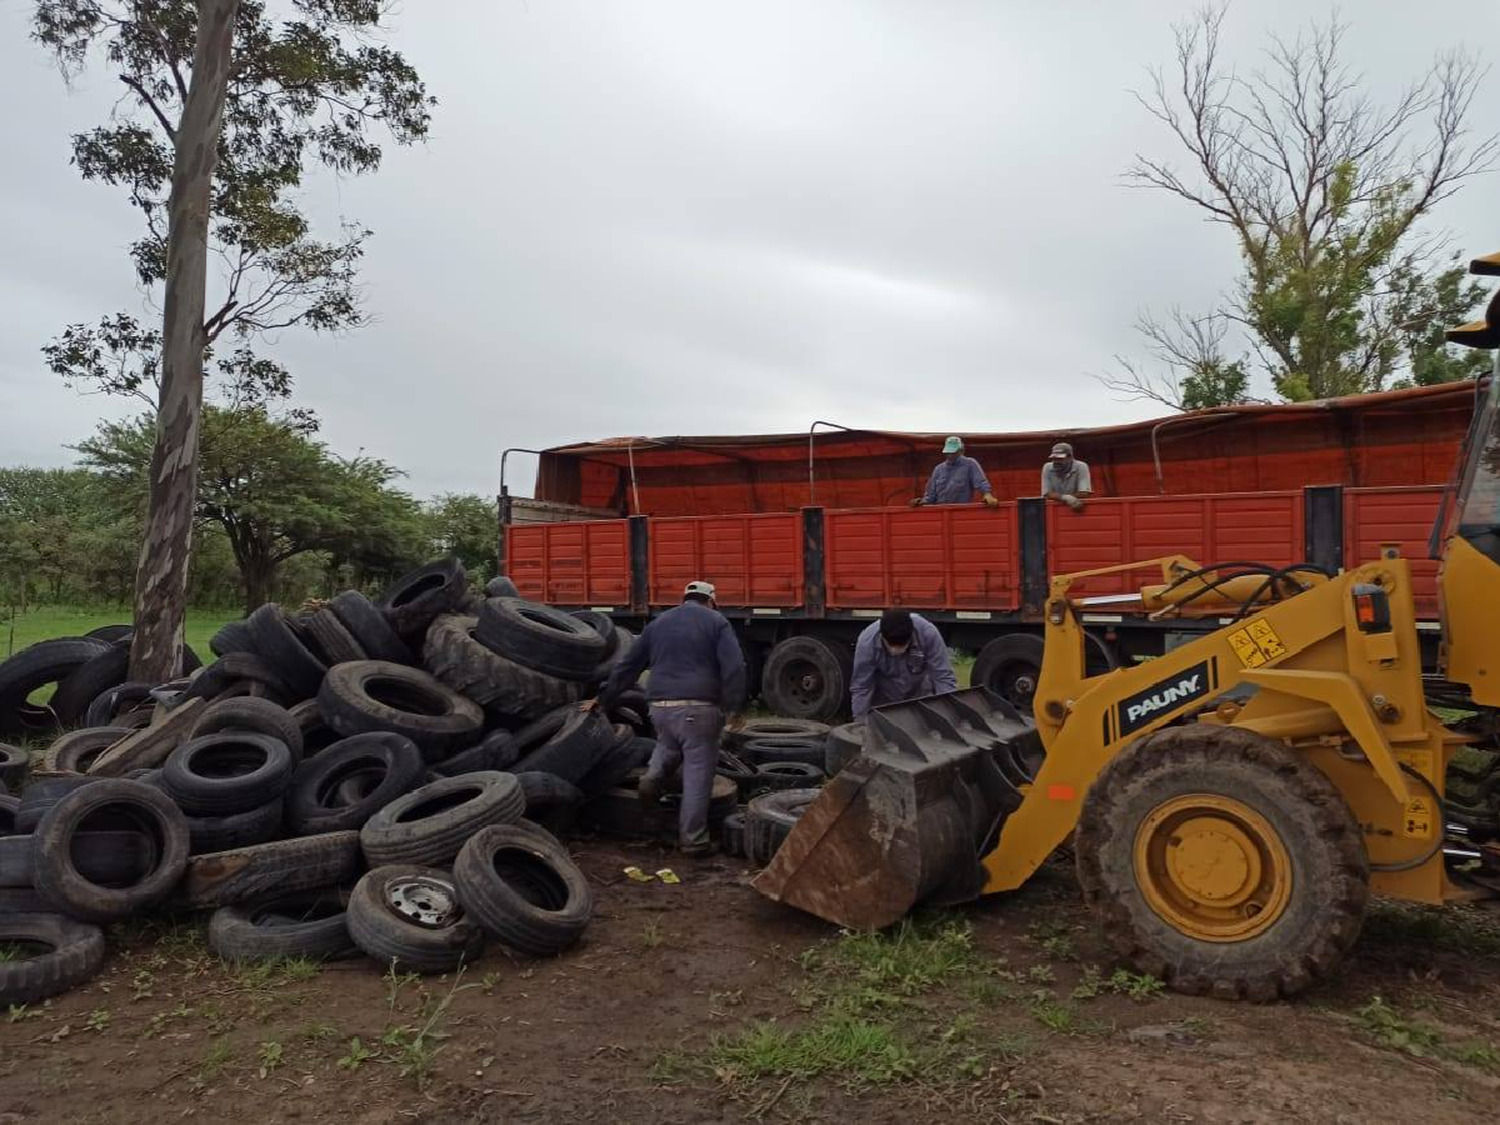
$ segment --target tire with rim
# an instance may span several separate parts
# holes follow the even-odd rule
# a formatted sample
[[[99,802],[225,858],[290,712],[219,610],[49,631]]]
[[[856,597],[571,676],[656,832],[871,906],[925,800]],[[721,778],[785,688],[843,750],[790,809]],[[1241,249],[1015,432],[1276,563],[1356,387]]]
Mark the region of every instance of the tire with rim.
[[[467,590],[467,577],[459,559],[448,557],[428,564],[401,577],[387,589],[376,603],[398,635],[409,644],[419,645],[428,627],[437,616],[455,611]]]
[[[478,739],[485,719],[481,707],[421,670],[387,662],[363,661],[339,665],[328,673],[318,696],[319,711],[330,726],[346,736],[374,731],[396,732],[410,738],[434,762]]]
[[[27,699],[32,693],[50,684],[60,684],[92,660],[113,647],[104,641],[84,638],[63,638],[33,644],[0,663],[0,735],[45,735],[55,732],[59,726],[55,708],[31,705]]]
[[[83,774],[104,751],[132,733],[132,729],[127,727],[106,726],[76,730],[63,735],[54,741],[43,756],[42,768],[48,772]]]
[[[307,698],[317,694],[328,668],[299,636],[288,616],[276,604],[266,604],[254,611],[246,621],[258,651],[299,698]]]
[[[165,790],[187,814],[210,816],[222,816],[256,809],[281,797],[292,780],[293,759],[285,743],[271,736],[243,731],[228,731],[191,738],[172,752],[163,768],[162,783]]]
[[[372,732],[342,740],[307,762],[295,774],[286,797],[286,819],[289,830],[299,836],[358,829],[381,808],[422,784],[423,762],[419,749],[406,737],[388,732]],[[358,800],[345,800],[345,784],[355,780],[363,782]]]
[[[36,956],[0,962],[0,1003],[9,1006],[26,1005],[64,993],[94,977],[102,968],[107,952],[101,928],[55,914],[0,913],[0,946],[39,947],[45,951]]]
[[[361,878],[351,894],[346,918],[350,937],[364,953],[386,968],[423,973],[449,973],[483,954],[484,932],[465,914],[452,878],[446,871],[415,865],[402,864],[375,868]]]
[[[585,875],[552,836],[520,825],[491,826],[479,832],[465,844],[454,864],[454,880],[467,913],[487,933],[510,948],[536,957],[557,955],[576,943],[592,917],[592,895]]]
[[[325,607],[313,612],[306,620],[305,628],[315,647],[328,666],[370,658],[350,631],[330,608]]]
[[[283,743],[290,753],[294,769],[301,764],[303,757],[303,736],[301,724],[287,709],[268,699],[252,697],[232,697],[215,702],[204,709],[190,733],[190,738],[228,732],[242,732],[266,735]]]
[[[164,793],[148,785],[122,779],[101,779],[67,794],[45,813],[32,836],[35,888],[68,915],[86,921],[107,921],[126,917],[164,901],[181,878],[188,862],[189,836],[183,814]],[[151,842],[151,861],[141,878],[119,885],[102,885],[83,877],[75,863],[75,837],[97,824],[135,831]]]
[[[825,745],[823,768],[828,777],[835,777],[852,760],[862,754],[865,730],[865,723],[862,718],[836,727],[828,733]]]
[[[352,881],[360,867],[359,834],[349,831],[275,841],[191,857],[173,900],[180,905],[198,910],[254,900],[272,893],[288,893],[340,885]]]
[[[830,723],[848,713],[852,672],[852,653],[847,646],[810,636],[800,636],[781,641],[770,651],[762,676],[762,698],[777,715]]]
[[[989,688],[1024,715],[1032,715],[1034,697],[1040,678],[1044,646],[1043,638],[1039,634],[1013,633],[992,639],[982,647],[971,670],[970,686]],[[1116,666],[1116,658],[1111,647],[1089,632],[1086,636],[1086,670],[1089,676],[1100,674]]]
[[[351,590],[339,594],[330,601],[327,607],[343,625],[365,653],[367,658],[402,664],[414,664],[413,652],[396,632],[387,618],[369,599],[359,592]]]
[[[523,719],[534,719],[557,707],[580,701],[584,697],[585,686],[582,682],[549,675],[524,666],[493,651],[475,638],[478,619],[470,616],[446,615],[437,619],[429,630],[423,652],[423,665],[440,680],[477,703]]]
[[[405,863],[449,864],[467,839],[479,829],[493,824],[512,823],[526,813],[525,793],[514,775],[496,771],[484,771],[434,781],[396,799],[367,820],[360,832],[361,847],[371,866]]]
[[[1089,788],[1075,835],[1074,849],[1084,898],[1102,922],[1107,940],[1123,960],[1180,992],[1265,1001],[1291,996],[1334,972],[1358,936],[1369,891],[1369,863],[1358,823],[1335,785],[1303,756],[1282,743],[1250,731],[1200,724],[1170,728],[1141,739],[1113,759]]]
[[[350,895],[347,890],[324,888],[307,891],[272,894],[249,902],[221,907],[212,916],[207,935],[212,950],[227,962],[246,962],[306,958],[319,961],[339,958],[357,951],[348,931],[346,912]]]
[[[745,838],[746,858],[761,865],[769,862],[806,810],[821,793],[819,788],[793,789],[765,794],[750,801],[746,808],[745,819]]]
[[[559,678],[586,681],[592,678],[605,657],[605,641],[591,626],[561,610],[517,598],[493,598],[486,601],[479,615],[475,638],[493,651],[524,666]]]

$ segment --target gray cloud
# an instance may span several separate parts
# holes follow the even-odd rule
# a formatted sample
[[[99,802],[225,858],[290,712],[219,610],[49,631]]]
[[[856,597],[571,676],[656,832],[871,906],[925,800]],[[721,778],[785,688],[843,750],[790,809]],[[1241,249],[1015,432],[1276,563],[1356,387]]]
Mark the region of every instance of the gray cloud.
[[[377,231],[364,274],[373,326],[341,339],[287,333],[272,342],[338,450],[364,449],[407,468],[413,491],[495,490],[500,449],[629,434],[803,430],[815,418],[891,428],[1004,430],[1149,417],[1151,406],[1117,403],[1089,376],[1138,346],[1130,327],[1139,307],[1211,308],[1236,266],[1229,237],[1174,200],[1121,187],[1119,176],[1137,149],[1170,153],[1166,140],[1130,95],[1148,64],[1170,59],[1170,28],[1186,4],[764,3],[458,0],[402,10],[392,36],[441,98],[428,144],[390,153],[382,173],[356,182],[316,177],[303,199],[320,221],[354,218]],[[122,250],[137,233],[133,214],[110,188],[82,184],[67,164],[68,134],[100,120],[116,94],[101,71],[70,93],[24,31],[28,4],[0,8],[0,54],[12,158],[0,192],[7,219],[0,276],[0,410],[10,422],[3,462],[67,463],[65,446],[126,407],[72,394],[42,369],[37,349],[63,324],[142,303]],[[1445,0],[1421,8],[1381,0],[1351,10],[1350,58],[1390,92],[1446,46],[1500,42],[1500,10]],[[1466,252],[1497,249],[1494,177],[1473,183],[1437,216]],[[1294,30],[1305,7],[1278,0],[1237,6],[1228,24],[1232,54],[1252,69],[1267,29]],[[1478,117],[1492,123],[1500,89],[1491,79]]]

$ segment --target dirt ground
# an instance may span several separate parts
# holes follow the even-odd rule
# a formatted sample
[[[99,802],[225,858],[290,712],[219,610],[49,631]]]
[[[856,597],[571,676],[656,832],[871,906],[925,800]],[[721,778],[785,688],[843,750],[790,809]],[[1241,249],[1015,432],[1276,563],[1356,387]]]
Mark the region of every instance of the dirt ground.
[[[1067,868],[1054,862],[1021,894],[978,904],[923,923],[934,944],[903,947],[840,936],[818,921],[760,899],[739,860],[683,861],[657,848],[587,841],[577,851],[597,890],[595,921],[580,946],[554,962],[514,961],[497,950],[456,978],[396,980],[368,961],[234,970],[211,956],[195,921],[117,928],[106,972],[84,988],[47,1004],[0,1014],[0,1122],[335,1121],[343,1122],[864,1120],[1247,1122],[1494,1121],[1500,1101],[1500,915],[1378,906],[1344,975],[1297,1002],[1258,1007],[1166,995],[1106,963]],[[626,864],[654,870],[670,862],[684,882],[635,884],[621,874]]]

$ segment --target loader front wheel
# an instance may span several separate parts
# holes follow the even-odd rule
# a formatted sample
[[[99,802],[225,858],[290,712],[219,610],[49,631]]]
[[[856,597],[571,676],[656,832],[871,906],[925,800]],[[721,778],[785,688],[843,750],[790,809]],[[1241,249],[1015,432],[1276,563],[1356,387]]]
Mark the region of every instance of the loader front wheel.
[[[1102,922],[1107,939],[1124,961],[1185,993],[1265,1001],[1293,995],[1334,971],[1357,938],[1368,894],[1369,865],[1359,827],[1345,800],[1324,774],[1283,743],[1249,731],[1204,724],[1165,729],[1136,742],[1102,771],[1087,795],[1077,829],[1075,851],[1083,894]]]

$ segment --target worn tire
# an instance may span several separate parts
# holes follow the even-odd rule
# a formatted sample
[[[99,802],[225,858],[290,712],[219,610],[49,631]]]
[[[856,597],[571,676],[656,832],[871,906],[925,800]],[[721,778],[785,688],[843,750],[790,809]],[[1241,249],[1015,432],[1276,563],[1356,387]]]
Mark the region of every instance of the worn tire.
[[[485,598],[504,597],[521,597],[520,593],[513,580],[506,576],[500,575],[489,580],[484,587],[484,594]]]
[[[1107,941],[1124,961],[1181,992],[1264,1001],[1293,995],[1334,972],[1358,936],[1369,891],[1369,865],[1359,825],[1336,786],[1302,755],[1278,741],[1246,730],[1195,724],[1160,731],[1140,740],[1114,758],[1089,788],[1075,834],[1076,863],[1084,897],[1102,923]],[[1263,818],[1290,858],[1289,888],[1281,914],[1264,930],[1239,940],[1202,940],[1187,936],[1150,905],[1133,860],[1139,832],[1154,810],[1176,797],[1200,794],[1232,798]]]
[[[189,855],[189,836],[183,814],[164,793],[150,786],[123,779],[99,779],[62,797],[42,818],[32,838],[35,888],[68,915],[86,921],[108,921],[126,917],[164,901],[182,876]],[[110,824],[129,825],[153,841],[152,865],[144,876],[123,886],[104,886],[85,878],[75,865],[74,842],[86,823],[107,814]]]
[[[346,831],[276,841],[191,857],[174,898],[179,905],[195,909],[212,908],[256,899],[272,893],[286,893],[323,888],[351,882],[360,868],[359,833]]]
[[[371,867],[405,863],[440,865],[449,863],[472,834],[484,826],[513,822],[526,812],[525,796],[514,774],[486,771],[433,781],[395,800],[367,820],[360,832],[360,844]]]
[[[292,756],[285,743],[268,735],[239,731],[229,731],[190,738],[171,753],[163,767],[162,782],[164,789],[188,815],[223,816],[258,808],[281,797],[290,783],[294,768]]]
[[[741,757],[752,765],[759,766],[769,762],[795,762],[816,766],[821,774],[823,765],[826,760],[826,735],[825,738],[800,740],[792,739],[753,739],[741,743],[737,751]]]
[[[559,678],[586,681],[592,678],[605,658],[605,641],[592,627],[563,611],[517,598],[493,598],[486,601],[479,615],[475,636],[482,644],[499,654],[522,665]]]
[[[424,651],[424,666],[441,681],[479,704],[524,719],[535,719],[555,708],[580,701],[585,693],[585,684],[539,672],[496,653],[475,638],[477,618],[457,615],[445,615],[437,619],[429,630]]]
[[[86,773],[89,767],[104,751],[132,733],[132,729],[127,727],[106,726],[75,730],[61,736],[51,744],[42,759],[42,768],[49,773]]]
[[[442,760],[433,766],[433,772],[441,776],[452,777],[467,773],[483,771],[510,771],[520,755],[521,749],[512,733],[502,729],[490,732],[474,746]]]
[[[576,823],[579,809],[585,800],[585,793],[572,783],[549,773],[523,772],[515,774],[524,794],[524,818],[544,827],[555,836],[560,837],[570,832]]]
[[[206,706],[188,736],[194,739],[208,735],[229,732],[242,732],[266,735],[283,743],[290,753],[294,770],[303,760],[303,734],[301,724],[287,709],[268,699],[247,696],[227,698]]]
[[[76,833],[72,840],[73,862],[80,875],[88,881],[105,885],[119,885],[136,881],[149,871],[156,858],[155,844],[148,836],[132,831],[101,830]],[[31,836],[0,836],[0,887],[17,888],[35,888],[35,844]]]
[[[257,650],[300,700],[317,694],[328,668],[308,647],[294,629],[292,622],[279,606],[267,603],[254,611],[246,621]]]
[[[746,808],[745,819],[745,857],[761,866],[769,862],[806,810],[821,793],[819,788],[787,790],[765,794],[750,801]]]
[[[637,787],[642,771],[637,770],[619,786],[589,799],[582,811],[582,816],[591,826],[604,833],[629,838],[653,838],[668,842],[677,840],[679,793],[667,792],[657,808],[648,808],[641,803]],[[716,775],[712,783],[709,805],[709,828],[714,831],[738,805],[738,795],[734,782]]]
[[[106,690],[91,701],[84,713],[82,725],[86,727],[124,726],[138,722],[137,712],[147,711],[150,700],[151,685],[137,682],[127,682]],[[127,717],[131,716],[128,722],[116,722]]]
[[[330,601],[327,607],[342,624],[365,654],[365,658],[409,665],[416,663],[412,651],[396,632],[379,608],[361,593],[351,590],[339,594]]]
[[[128,643],[118,642],[111,645],[80,666],[60,682],[49,704],[64,728],[74,727],[81,722],[91,702],[101,694],[126,682],[129,670],[130,648]]]
[[[49,951],[38,957],[23,960],[0,962],[0,1004],[15,1006],[30,1004],[64,993],[94,977],[102,968],[106,954],[105,939],[99,927],[54,914],[0,913],[0,944],[16,943],[39,944]]]
[[[410,644],[419,644],[431,622],[440,615],[454,612],[467,590],[467,579],[463,566],[457,558],[449,557],[428,564],[401,577],[384,592],[376,604],[399,636]]]
[[[510,948],[536,957],[557,955],[576,943],[592,917],[592,895],[586,878],[568,854],[550,835],[517,825],[485,827],[465,844],[454,863],[454,880],[467,913],[484,931]]]
[[[742,796],[796,789],[806,789],[821,786],[827,778],[820,766],[805,762],[793,761],[789,762],[762,762],[756,768],[756,773],[747,786],[741,788]]]
[[[594,711],[582,711],[573,706],[558,710],[516,733],[515,740],[521,752],[513,767],[515,772],[543,772],[553,774],[575,784],[587,775],[608,753],[615,742],[614,732],[603,716]]]
[[[213,914],[208,931],[209,944],[217,955],[229,962],[277,961],[287,959],[333,960],[358,951],[346,926],[349,892],[332,887],[298,892],[276,892],[253,901],[221,907]]]
[[[29,834],[34,833],[42,818],[62,797],[101,779],[92,775],[49,775],[40,774],[32,776],[21,794],[14,820],[16,834]]]
[[[828,777],[834,777],[851,761],[862,754],[865,731],[865,723],[863,719],[859,719],[836,727],[829,731],[824,747],[823,769]]]
[[[49,684],[62,684],[74,673],[102,654],[109,652],[114,647],[101,640],[82,638],[64,638],[36,643],[0,663],[0,737],[11,735],[48,735],[60,727],[55,708],[33,706],[25,702],[31,693]]]
[[[339,665],[328,673],[318,696],[319,710],[330,726],[346,736],[373,731],[388,731],[403,734],[417,744],[431,761],[438,760],[476,740],[484,725],[484,714],[479,705],[462,696],[422,670],[386,662],[364,661]]]
[[[305,627],[314,647],[328,666],[371,658],[333,610],[325,607],[314,612],[306,619]]]
[[[355,944],[367,955],[386,968],[423,973],[450,972],[478,958],[483,953],[484,937],[482,929],[464,914],[455,885],[447,872],[422,866],[402,864],[375,868],[361,878],[351,894],[347,914],[348,931]],[[429,916],[439,919],[435,924],[420,924],[402,915],[390,902],[391,893],[402,892],[409,909],[441,906]]]
[[[811,636],[798,636],[781,641],[770,651],[762,676],[762,698],[776,715],[826,723],[835,721],[849,712],[852,671],[852,651],[849,647]]]
[[[209,646],[214,655],[221,658],[234,653],[257,654],[253,636],[246,622],[242,620],[229,622],[219,628],[210,640]]]
[[[249,695],[263,697],[284,706],[298,695],[266,659],[253,653],[237,652],[226,655],[204,669],[194,677],[183,696],[184,700],[200,698],[213,702],[226,698]]]
[[[720,829],[720,848],[724,854],[735,857],[744,857],[746,853],[746,822],[744,813],[738,810],[725,817]]]
[[[288,712],[297,723],[301,732],[304,760],[308,759],[337,743],[345,737],[326,722],[316,699],[310,699],[288,708]]]
[[[19,803],[19,798],[6,795],[0,795],[0,837],[7,836],[15,834],[15,823],[16,813]]]
[[[344,739],[305,763],[294,776],[286,797],[286,819],[289,830],[300,836],[361,829],[367,820],[383,807],[421,784],[424,763],[416,745],[402,735],[385,732],[373,732]],[[376,782],[356,803],[345,803],[341,797],[341,786],[354,777],[373,774]]]
[[[99,640],[109,644],[114,644],[133,637],[134,627],[129,624],[113,624],[94,628],[84,634],[84,638]]]
[[[0,743],[0,785],[12,790],[19,789],[25,780],[30,767],[30,756],[24,749],[7,744]]]
[[[279,797],[264,805],[244,812],[219,816],[187,816],[191,854],[196,856],[269,842],[281,836],[284,820],[284,800]]]
[[[615,622],[605,613],[593,610],[575,610],[570,615],[590,626],[599,635],[604,644],[604,648],[601,663],[610,659],[615,652],[620,638]]]
[[[602,759],[578,782],[578,786],[586,795],[593,796],[607,791],[621,784],[636,770],[646,768],[656,747],[655,739],[636,736],[612,746]]]
[[[802,719],[778,718],[746,720],[737,729],[725,731],[722,740],[724,747],[737,752],[748,742],[782,740],[801,741],[814,741],[826,738],[831,729],[827,723]]]

